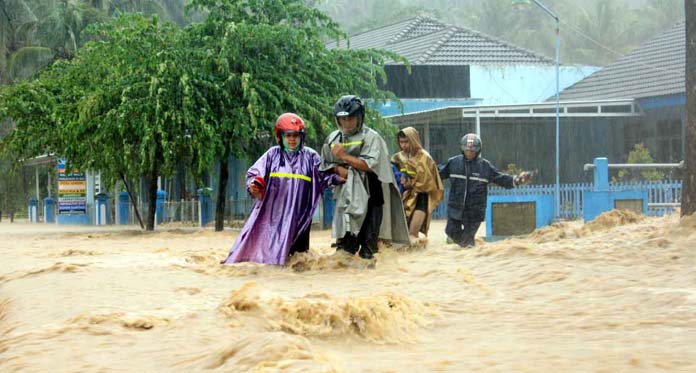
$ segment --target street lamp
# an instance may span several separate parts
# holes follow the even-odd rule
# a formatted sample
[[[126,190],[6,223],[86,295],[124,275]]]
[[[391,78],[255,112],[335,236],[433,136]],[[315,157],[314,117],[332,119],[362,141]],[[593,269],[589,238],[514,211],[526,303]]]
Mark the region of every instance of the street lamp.
[[[556,26],[556,44],[555,59],[556,81],[555,106],[555,115],[556,119],[555,124],[555,151],[556,155],[555,164],[555,213],[556,219],[560,219],[560,133],[560,112],[559,89],[560,41],[560,21],[558,15],[556,14],[542,3],[536,0],[531,0],[536,5],[553,18],[554,18]],[[513,0],[513,5],[529,4],[529,0]]]

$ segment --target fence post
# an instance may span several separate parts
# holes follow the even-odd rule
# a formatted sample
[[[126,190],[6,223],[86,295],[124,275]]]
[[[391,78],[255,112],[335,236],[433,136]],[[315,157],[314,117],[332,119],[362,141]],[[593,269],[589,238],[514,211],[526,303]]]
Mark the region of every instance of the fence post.
[[[28,206],[29,212],[29,222],[32,223],[38,223],[38,200],[35,198],[30,198],[29,201],[29,208]]]
[[[595,191],[609,191],[608,172],[608,159],[604,157],[598,157],[594,159],[594,177]]]
[[[164,221],[165,213],[166,215],[165,208],[166,208],[164,204],[166,200],[167,193],[163,190],[159,190],[157,191],[156,202],[156,216],[155,221],[158,225]]]
[[[199,227],[205,227],[211,219],[210,220],[210,216],[212,211],[212,201],[211,196],[213,188],[206,187],[197,190],[199,198]]]
[[[51,197],[46,197],[44,200],[44,222],[48,224],[51,223],[55,223],[54,201],[55,200]]]
[[[96,214],[95,221],[96,225],[106,225],[108,222],[107,209],[108,195],[105,193],[99,193],[95,196],[96,202],[96,206],[95,210]]]
[[[129,222],[129,209],[130,205],[128,192],[120,192],[118,198],[118,225],[127,225]]]

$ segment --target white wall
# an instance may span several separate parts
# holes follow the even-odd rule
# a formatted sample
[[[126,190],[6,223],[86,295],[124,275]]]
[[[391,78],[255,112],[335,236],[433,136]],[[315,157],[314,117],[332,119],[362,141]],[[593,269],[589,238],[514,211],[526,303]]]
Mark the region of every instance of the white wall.
[[[555,95],[555,86],[556,78],[554,65],[545,65],[537,66],[529,65],[507,66],[478,66],[472,65],[470,69],[471,85],[471,98],[482,99],[481,105],[510,104],[518,104],[542,102]],[[560,66],[560,91],[565,88],[583,79],[600,68],[591,66]]]

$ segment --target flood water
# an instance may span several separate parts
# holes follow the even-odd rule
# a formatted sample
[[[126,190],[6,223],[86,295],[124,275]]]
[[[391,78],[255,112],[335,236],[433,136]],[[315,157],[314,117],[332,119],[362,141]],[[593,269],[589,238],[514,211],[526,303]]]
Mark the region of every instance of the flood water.
[[[0,223],[0,371],[187,371],[209,369],[232,371],[321,371],[403,372],[418,371],[696,371],[696,217],[644,218],[627,212],[611,211],[587,226],[579,222],[562,223],[539,230],[529,236],[490,243],[479,241],[477,248],[462,250],[445,242],[444,221],[434,221],[426,249],[383,248],[374,263],[332,251],[330,231],[313,231],[311,240],[312,252],[293,257],[286,268],[248,264],[220,266],[237,232],[170,228],[151,233],[113,228],[73,227]]]

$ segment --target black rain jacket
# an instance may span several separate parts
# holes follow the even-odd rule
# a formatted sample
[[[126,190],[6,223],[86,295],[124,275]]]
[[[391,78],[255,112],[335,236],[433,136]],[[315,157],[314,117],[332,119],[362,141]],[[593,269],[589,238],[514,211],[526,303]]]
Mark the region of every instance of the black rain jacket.
[[[493,183],[508,189],[515,187],[513,176],[498,172],[494,166],[486,159],[479,157],[469,161],[462,154],[449,159],[444,165],[438,166],[441,179],[450,179],[450,190],[447,208],[447,218],[462,221],[484,221],[487,200],[488,184]]]

